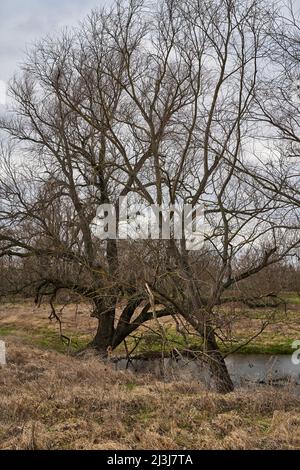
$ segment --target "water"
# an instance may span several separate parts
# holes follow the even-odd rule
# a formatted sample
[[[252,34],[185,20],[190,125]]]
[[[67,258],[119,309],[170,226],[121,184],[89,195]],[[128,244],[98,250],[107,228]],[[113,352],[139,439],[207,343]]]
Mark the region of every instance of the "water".
[[[290,383],[294,384],[300,395],[300,365],[293,364],[291,360],[291,356],[285,355],[275,355],[253,354],[249,355],[235,354],[226,358],[226,364],[232,379],[236,386],[242,386],[254,384],[262,384],[280,386]],[[150,373],[159,378],[163,378],[166,380],[197,380],[206,383],[209,387],[211,379],[207,367],[202,360],[187,358],[165,358],[133,359],[129,362],[125,359],[120,359],[116,361],[115,365],[117,369],[126,369],[134,371],[138,373]]]
[[[288,382],[292,382],[300,387],[300,366],[292,363],[290,355],[275,355],[273,356],[261,354],[254,354],[250,355],[234,355],[230,356],[225,360],[230,374],[234,382],[239,385],[242,385],[246,382],[269,384],[283,384]]]

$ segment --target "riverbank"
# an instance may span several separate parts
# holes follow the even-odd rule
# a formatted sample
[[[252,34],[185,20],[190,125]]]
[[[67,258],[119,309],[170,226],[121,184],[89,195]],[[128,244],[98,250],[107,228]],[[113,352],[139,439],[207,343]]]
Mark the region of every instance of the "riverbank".
[[[300,339],[300,297],[295,294],[286,295],[286,308],[275,309],[265,308],[250,309],[240,306],[232,306],[218,312],[221,335],[218,340],[221,350],[226,354],[234,351],[240,354],[286,354],[291,355],[294,351],[292,344],[295,340]],[[83,303],[64,306],[58,304],[57,309],[61,314],[63,335],[70,339],[62,341],[60,337],[58,324],[49,320],[50,309],[46,303],[37,308],[31,299],[25,302],[5,303],[0,304],[0,337],[12,335],[20,338],[27,344],[60,352],[75,352],[85,347],[93,337],[97,326],[97,320],[90,317],[89,306]],[[146,356],[157,357],[162,355],[167,356],[179,354],[192,354],[202,349],[202,342],[198,335],[187,325],[183,322],[177,324],[171,319],[165,319],[161,321],[162,330],[155,321],[148,322],[127,340],[126,349],[124,343],[115,351],[114,355],[123,355],[131,351],[136,356]]]
[[[240,389],[225,396],[206,391],[201,384],[194,380],[185,381],[177,380],[166,384],[150,375],[136,375],[129,371],[116,371],[110,365],[105,365],[92,355],[86,355],[80,359],[23,343],[21,338],[8,335],[6,339],[8,365],[1,369],[0,378],[1,389],[0,402],[0,448],[5,449],[127,449],[173,449],[300,449],[300,399],[288,388],[278,390],[272,387],[259,387],[255,389]]]

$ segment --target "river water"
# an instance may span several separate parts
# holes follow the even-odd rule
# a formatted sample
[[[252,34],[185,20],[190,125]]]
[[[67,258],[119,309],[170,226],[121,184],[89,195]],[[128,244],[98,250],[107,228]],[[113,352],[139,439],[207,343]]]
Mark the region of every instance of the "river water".
[[[289,355],[278,355],[252,354],[248,355],[244,354],[234,354],[225,359],[231,377],[236,386],[240,386],[262,384],[277,386],[281,386],[287,384],[293,384],[300,395],[300,365],[293,364]],[[163,358],[133,359],[129,362],[125,359],[120,359],[115,362],[116,369],[126,369],[134,371],[138,373],[148,373],[152,374],[158,378],[168,380],[197,380],[203,382],[209,386],[211,379],[207,367],[203,361],[184,357],[179,358]]]

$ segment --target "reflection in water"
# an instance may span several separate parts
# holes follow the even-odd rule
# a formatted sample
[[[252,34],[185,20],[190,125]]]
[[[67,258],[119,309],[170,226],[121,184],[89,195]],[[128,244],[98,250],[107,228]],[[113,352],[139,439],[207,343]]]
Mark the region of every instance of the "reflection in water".
[[[295,384],[300,394],[300,365],[293,364],[291,360],[291,356],[285,355],[280,355],[272,356],[260,354],[247,355],[235,354],[226,358],[226,363],[231,376],[236,386],[241,386],[255,384],[283,385],[287,383]],[[129,362],[125,359],[120,359],[116,361],[116,368],[133,370],[140,373],[151,373],[158,377],[167,380],[181,379],[182,380],[198,380],[210,385],[210,376],[204,361],[187,358],[150,358],[148,359],[133,359]]]

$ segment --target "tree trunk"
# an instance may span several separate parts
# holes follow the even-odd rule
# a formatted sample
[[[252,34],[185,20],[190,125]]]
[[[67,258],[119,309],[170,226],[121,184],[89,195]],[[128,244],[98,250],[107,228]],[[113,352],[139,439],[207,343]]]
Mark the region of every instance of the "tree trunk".
[[[210,336],[207,342],[207,348],[206,353],[210,372],[216,391],[220,393],[229,393],[234,390],[234,386],[230,376],[223,356],[216,342],[214,334]]]
[[[204,349],[205,359],[208,365],[211,377],[216,391],[220,393],[228,393],[234,391],[234,386],[230,376],[223,356],[216,341],[214,329],[209,320],[203,316],[200,321],[193,316],[187,314],[186,319],[192,325],[202,338],[204,342]]]
[[[107,306],[105,300],[97,298],[94,301],[94,312],[93,316],[98,319],[98,326],[96,334],[90,346],[98,350],[102,357],[107,357],[108,353],[113,347],[113,340],[115,331],[114,327],[115,315],[115,307]],[[118,268],[118,253],[116,240],[107,239],[107,253],[106,253],[110,277],[114,278]],[[116,305],[117,296],[115,287],[110,292],[110,299],[111,305]],[[106,198],[103,202],[107,202]]]
[[[95,301],[95,311],[94,315],[98,320],[98,325],[96,334],[90,345],[92,347],[99,351],[100,355],[106,358],[109,351],[112,346],[114,334],[114,327],[115,309],[113,308],[103,311],[102,303]]]
[[[226,366],[224,358],[215,339],[215,333],[210,320],[212,312],[208,312],[203,304],[194,274],[190,266],[188,253],[185,244],[185,240],[181,240],[181,253],[172,239],[169,245],[169,252],[177,261],[182,273],[182,278],[187,280],[186,287],[192,312],[199,312],[195,315],[190,313],[185,316],[186,320],[193,326],[203,339],[205,346],[205,351],[210,371],[216,390],[221,393],[226,393],[234,391],[234,386]]]

